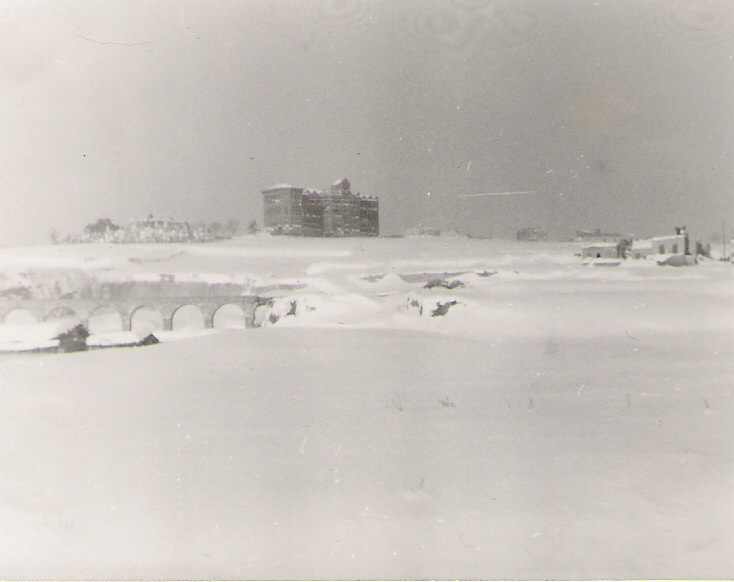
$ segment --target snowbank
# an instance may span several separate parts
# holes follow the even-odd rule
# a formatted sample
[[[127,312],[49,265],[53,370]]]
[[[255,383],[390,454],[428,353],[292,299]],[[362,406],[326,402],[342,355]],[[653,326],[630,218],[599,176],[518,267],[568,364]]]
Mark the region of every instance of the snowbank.
[[[111,333],[92,334],[86,339],[87,346],[92,347],[132,346],[140,343],[141,339],[135,332],[115,332]]]
[[[53,348],[59,345],[58,336],[74,328],[78,322],[72,318],[63,320],[17,325],[0,325],[0,351],[27,351]]]

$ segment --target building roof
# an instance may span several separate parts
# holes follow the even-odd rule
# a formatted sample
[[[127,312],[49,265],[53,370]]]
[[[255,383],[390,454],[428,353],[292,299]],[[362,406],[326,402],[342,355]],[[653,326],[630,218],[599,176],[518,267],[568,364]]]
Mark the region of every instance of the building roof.
[[[616,248],[617,244],[618,243],[610,242],[597,242],[595,243],[588,244],[582,247],[586,249],[591,248]]]
[[[685,235],[672,234],[670,235],[654,237],[649,240],[653,241],[657,241],[673,239],[683,239]]]
[[[343,191],[326,190],[313,188],[303,188],[284,183],[275,185],[261,191],[262,194],[282,190],[297,190],[307,195],[312,195],[327,198],[333,197],[336,198],[342,198],[343,194]],[[346,191],[355,198],[363,200],[377,200],[379,197],[364,196],[359,193],[355,194],[348,190]],[[334,183],[332,187],[344,187],[349,186],[349,182],[347,178],[342,178]]]
[[[297,188],[289,184],[279,184],[277,185],[271,186],[271,187],[263,191],[281,190],[292,189]]]

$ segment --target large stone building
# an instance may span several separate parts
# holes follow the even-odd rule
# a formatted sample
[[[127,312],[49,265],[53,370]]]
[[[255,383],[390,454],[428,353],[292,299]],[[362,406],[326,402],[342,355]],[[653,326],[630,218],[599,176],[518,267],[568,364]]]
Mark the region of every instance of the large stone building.
[[[379,232],[379,217],[378,198],[366,197],[351,192],[349,181],[345,178],[334,183],[329,191],[310,190],[285,184],[278,185],[262,191],[264,199],[264,226],[276,234],[325,237],[364,236],[377,236]]]

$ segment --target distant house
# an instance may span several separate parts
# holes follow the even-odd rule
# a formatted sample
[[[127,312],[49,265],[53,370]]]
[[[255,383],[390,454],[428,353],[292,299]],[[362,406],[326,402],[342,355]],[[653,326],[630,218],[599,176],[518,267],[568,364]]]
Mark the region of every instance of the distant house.
[[[672,235],[666,236],[655,237],[651,239],[651,243],[653,254],[688,254],[688,244],[687,237],[683,235]]]
[[[655,237],[649,239],[633,241],[630,251],[631,258],[644,258],[650,255],[687,255],[692,254],[689,237],[686,227],[675,227],[675,234]],[[698,248],[698,244],[692,251],[697,254]]]
[[[543,228],[538,228],[526,227],[518,230],[516,235],[518,241],[536,242],[548,239],[547,238],[547,233]]]
[[[636,259],[664,255],[668,257],[665,264],[695,264],[697,256],[710,256],[710,245],[697,241],[691,241],[686,226],[675,227],[675,234],[655,237],[643,240],[634,240],[629,252],[629,256]]]
[[[608,243],[601,242],[587,245],[582,248],[582,258],[587,259],[593,259],[600,258],[604,259],[615,258],[619,258],[619,247],[617,243],[607,242]]]
[[[277,185],[262,191],[264,203],[264,225],[275,234],[324,237],[375,236],[379,235],[379,203],[376,197],[367,197],[352,193],[348,179],[344,178],[333,184],[330,191],[306,189],[285,184]]]
[[[629,251],[629,257],[635,259],[639,259],[644,258],[652,254],[652,239],[644,239],[642,240],[638,239],[633,241]]]

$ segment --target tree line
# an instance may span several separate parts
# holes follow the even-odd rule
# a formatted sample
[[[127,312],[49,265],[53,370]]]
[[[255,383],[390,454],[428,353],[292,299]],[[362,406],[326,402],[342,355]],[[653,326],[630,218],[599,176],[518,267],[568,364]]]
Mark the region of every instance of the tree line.
[[[53,244],[69,244],[103,242],[116,244],[158,242],[207,242],[234,238],[240,231],[240,222],[235,219],[230,219],[225,222],[216,221],[209,223],[202,221],[193,224],[169,219],[159,219],[149,214],[147,218],[134,221],[125,226],[119,226],[106,216],[86,225],[82,234],[78,235],[69,234],[62,238],[56,229],[50,229],[49,238]],[[252,220],[245,229],[246,234],[256,234],[260,230],[256,221]]]

